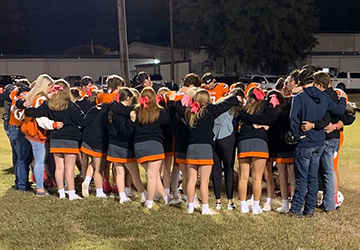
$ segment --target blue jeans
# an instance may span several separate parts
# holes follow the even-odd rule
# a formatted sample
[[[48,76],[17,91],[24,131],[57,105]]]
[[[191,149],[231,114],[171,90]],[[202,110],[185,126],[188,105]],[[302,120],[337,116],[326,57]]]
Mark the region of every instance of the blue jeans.
[[[318,173],[320,158],[324,148],[324,146],[319,146],[315,147],[307,148],[302,147],[298,147],[295,149],[294,162],[294,166],[296,183],[296,187],[294,195],[292,201],[290,212],[298,215],[305,214],[311,215],[314,214],[317,199],[318,185]],[[305,206],[302,214],[302,208],[305,200]]]
[[[19,190],[24,191],[30,189],[30,185],[28,177],[29,175],[29,166],[32,160],[32,152],[31,145],[24,135],[21,131],[21,129],[10,125],[9,130],[9,135],[12,147],[13,147],[13,161],[15,173],[15,188]]]
[[[35,180],[37,185],[37,189],[43,189],[44,187],[43,182],[44,184],[44,169],[46,153],[46,148],[44,143],[37,142],[35,141],[29,140],[30,144],[31,143],[33,155],[34,155],[35,162],[34,171]]]
[[[323,201],[324,207],[326,211],[331,211],[335,209],[335,200],[334,196],[335,190],[335,176],[333,166],[333,162],[335,151],[337,151],[339,146],[339,139],[330,139],[325,141],[325,145],[324,150],[320,158],[320,165],[318,177],[319,179],[319,190],[322,190],[324,194]]]

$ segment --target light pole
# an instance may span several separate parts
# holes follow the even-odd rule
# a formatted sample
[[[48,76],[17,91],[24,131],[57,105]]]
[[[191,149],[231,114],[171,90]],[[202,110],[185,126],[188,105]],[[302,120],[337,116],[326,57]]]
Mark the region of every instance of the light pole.
[[[175,80],[175,71],[174,54],[174,38],[173,21],[173,0],[169,0],[169,4],[170,18],[170,37],[171,55],[171,63],[170,72],[171,80],[174,84]]]
[[[118,22],[120,53],[120,69],[121,75],[124,79],[127,85],[130,86],[130,79],[129,62],[128,49],[127,38],[126,17],[125,0],[117,0],[118,18]]]

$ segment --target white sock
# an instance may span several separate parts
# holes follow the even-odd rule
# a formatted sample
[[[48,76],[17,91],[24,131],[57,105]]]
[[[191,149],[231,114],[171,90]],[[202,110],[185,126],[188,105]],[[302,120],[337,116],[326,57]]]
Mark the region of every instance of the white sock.
[[[147,194],[145,190],[144,192],[140,193],[141,197],[146,199],[147,198]]]
[[[166,188],[164,189],[167,196],[168,195],[170,194],[170,188]]]
[[[84,181],[89,187],[92,177],[88,176],[86,176]]]
[[[153,201],[147,200],[146,203],[146,207],[148,208],[152,208],[153,206]]]
[[[204,213],[209,211],[209,204],[202,204],[202,212]]]
[[[194,203],[188,203],[188,210],[194,210]]]
[[[286,199],[282,200],[283,203],[283,207],[287,209],[289,209],[289,203],[288,199]]]
[[[248,205],[246,201],[241,201],[241,210],[245,210],[243,211],[248,210],[249,210],[249,209]]]
[[[254,196],[253,193],[250,200],[253,201],[254,201]]]
[[[258,210],[256,211],[261,210],[259,203],[260,205],[260,201],[254,201],[253,210]]]
[[[68,192],[69,196],[69,198],[70,200],[75,199],[76,196],[75,191],[76,190],[69,190],[69,194]]]
[[[271,205],[272,205],[272,198],[267,198],[267,203]]]
[[[58,190],[59,196],[59,198],[65,198],[66,197],[65,193],[65,189],[63,188],[64,189],[60,189]]]
[[[125,187],[125,194],[127,195],[131,194],[131,187],[127,188],[129,187]]]
[[[103,191],[103,188],[98,188],[100,189],[96,189],[96,196],[101,196],[105,195]]]
[[[126,200],[127,198],[125,192],[121,192],[120,194],[119,192],[120,200]]]
[[[163,197],[163,199],[166,205],[167,203],[168,205],[168,196],[167,195]]]

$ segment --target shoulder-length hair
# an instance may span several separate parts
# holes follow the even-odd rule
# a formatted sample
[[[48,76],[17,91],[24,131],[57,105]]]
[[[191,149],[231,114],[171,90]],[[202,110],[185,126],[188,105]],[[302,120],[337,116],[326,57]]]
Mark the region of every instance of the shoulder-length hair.
[[[59,90],[55,93],[53,93],[48,101],[48,106],[50,110],[57,111],[63,111],[67,109],[68,108],[71,101],[71,97],[70,88],[69,84],[64,80],[60,79],[56,81],[54,86],[55,88],[61,86],[63,90]]]
[[[147,102],[147,107],[144,107],[144,105],[138,104],[136,105],[135,110],[137,113],[137,120],[142,124],[149,124],[154,122],[159,119],[160,113],[160,109],[161,111],[162,107],[158,105],[156,95],[154,91],[151,87],[145,87],[141,92],[139,99],[140,101],[140,98],[146,98],[146,96],[149,100],[148,104]]]
[[[200,108],[197,113],[192,113],[190,107],[187,108],[185,112],[185,118],[188,124],[191,128],[195,127],[198,120],[204,117],[204,116],[207,112],[207,107],[211,102],[210,95],[208,91],[204,89],[200,89],[198,90],[197,90],[193,98],[194,102],[198,102],[200,104]]]
[[[43,74],[39,76],[35,82],[34,86],[33,87],[29,93],[26,98],[27,101],[33,102],[35,97],[38,95],[47,96],[47,89],[49,85],[54,85],[54,81],[50,76],[46,74]]]

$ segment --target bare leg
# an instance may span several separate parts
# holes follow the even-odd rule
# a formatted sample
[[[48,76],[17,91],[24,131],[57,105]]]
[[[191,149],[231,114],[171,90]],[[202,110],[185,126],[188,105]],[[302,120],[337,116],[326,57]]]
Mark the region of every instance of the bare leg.
[[[55,171],[55,176],[56,182],[58,189],[59,190],[64,188],[64,174],[65,170],[64,154],[54,154],[55,166],[56,166]]]
[[[282,164],[278,163],[277,166],[279,174],[280,183],[280,187],[282,200],[287,200],[289,196],[288,182],[287,171],[287,164]]]
[[[199,170],[201,174],[201,183],[200,188],[202,200],[202,204],[208,204],[209,202],[209,182],[212,169],[212,165],[201,165],[199,168]]]
[[[173,157],[171,156],[169,157],[165,157],[164,162],[164,179],[163,177],[164,187],[166,189],[170,189],[171,175],[171,166],[173,161]]]
[[[121,193],[125,191],[125,168],[124,164],[118,163],[114,163],[114,164],[116,171],[116,183],[118,190],[119,193]]]
[[[291,189],[291,199],[293,196],[295,191],[296,183],[295,178],[294,165],[292,164],[288,164],[288,182],[290,183]]]
[[[268,162],[267,164],[266,162],[266,167],[264,173],[267,185],[267,198],[272,198],[274,197],[274,193],[275,187],[272,172],[272,162]]]
[[[251,163],[251,159],[249,158],[242,158],[244,159],[239,159],[239,174],[240,176],[238,184],[238,189],[240,201],[246,201],[247,192],[247,188]]]
[[[193,165],[189,164],[188,167],[188,176],[187,188],[188,202],[190,203],[194,203],[195,193],[197,179],[198,173],[198,165]]]
[[[159,172],[161,167],[162,161],[160,160],[161,161],[157,161],[147,162],[147,164],[143,164],[147,166],[147,186],[148,196],[148,200],[152,201],[154,199],[155,193],[157,191],[158,191],[161,196],[163,197],[165,196],[165,192],[163,188],[159,188],[159,186],[158,182],[161,182],[160,175],[160,173]],[[161,184],[160,184],[161,186],[163,185]],[[156,190],[158,189],[160,189],[160,190]]]
[[[144,185],[140,178],[140,174],[139,170],[138,165],[135,161],[134,163],[129,163],[125,164],[125,165],[128,170],[130,174],[129,175],[131,178],[133,182],[135,187],[139,193],[145,192],[144,191]],[[130,185],[131,187],[131,184]]]
[[[74,177],[74,168],[76,160],[76,154],[64,154],[65,168],[65,179],[67,183],[68,188],[69,192],[71,190],[75,190]]]
[[[188,178],[188,166],[185,164],[179,164],[179,167],[182,173],[182,184],[183,190],[185,195],[187,195]]]
[[[93,172],[94,174],[94,180],[95,188],[98,189],[102,188],[102,184],[103,178],[101,174],[101,164],[102,158],[96,157],[92,157],[94,170]]]
[[[252,158],[253,167],[252,169],[253,189],[254,201],[259,201],[261,196],[262,186],[261,187],[262,181],[262,177],[266,164],[266,159],[256,158]]]

